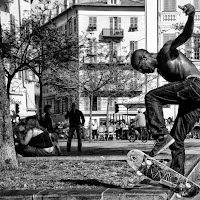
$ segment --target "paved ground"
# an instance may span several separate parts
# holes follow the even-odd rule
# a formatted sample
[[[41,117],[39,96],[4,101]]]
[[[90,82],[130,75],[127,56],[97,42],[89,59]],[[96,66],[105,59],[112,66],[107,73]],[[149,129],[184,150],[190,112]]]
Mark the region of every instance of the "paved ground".
[[[82,152],[77,152],[77,141],[75,138],[72,142],[72,147],[71,152],[67,152],[66,149],[67,141],[65,140],[60,140],[59,143],[61,147],[62,151],[65,156],[73,156],[77,155],[82,156],[87,155],[102,156],[106,155],[113,156],[125,156],[129,150],[134,149],[134,148],[139,149],[143,151],[147,151],[147,152],[151,150],[154,144],[154,143],[153,139],[145,143],[138,140],[134,142],[129,142],[128,140],[100,141],[90,141],[92,142],[87,141],[83,141],[82,150]],[[200,139],[187,139],[185,140],[186,154],[199,154],[200,156]],[[164,151],[164,154],[169,155],[170,155],[170,150],[168,149]]]
[[[86,190],[82,191],[78,190],[74,191],[70,190],[66,191],[54,190],[45,190],[39,191],[35,190],[29,191],[0,191],[0,199],[19,199],[19,197],[22,199],[61,199],[78,200],[82,199],[95,200],[93,199],[109,200],[122,199],[127,200],[131,199],[146,200],[168,199],[173,200],[178,200],[174,197],[170,198],[170,190],[164,188],[160,186],[156,188],[155,186],[150,185],[146,185],[141,188],[134,188],[129,191],[125,190],[106,188],[102,191],[88,191]],[[66,152],[66,140],[60,140],[59,142],[63,155],[64,156],[50,157],[29,157],[18,158],[23,160],[32,159],[57,159],[70,160],[76,159],[78,160],[84,159],[96,160],[94,159],[121,160],[126,160],[126,155],[128,151],[135,148],[144,151],[150,151],[154,144],[154,141],[149,141],[145,143],[140,141],[136,141],[132,143],[127,140],[103,141],[83,141],[82,152],[77,152],[77,140],[73,139],[72,145],[71,152]],[[186,151],[186,167],[187,171],[186,175],[191,174],[192,171],[196,171],[190,175],[197,177],[200,173],[200,165],[198,164],[200,159],[200,139],[186,139],[185,143]],[[170,150],[168,149],[161,154],[156,158],[160,159],[167,158],[171,159]],[[200,200],[200,194],[193,199],[196,200]]]

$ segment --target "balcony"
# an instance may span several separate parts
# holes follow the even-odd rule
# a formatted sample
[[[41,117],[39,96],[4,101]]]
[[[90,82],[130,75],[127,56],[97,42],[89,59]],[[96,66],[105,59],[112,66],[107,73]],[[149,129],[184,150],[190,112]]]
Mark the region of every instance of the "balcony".
[[[160,19],[159,22],[161,23],[168,24],[180,22],[181,18],[181,16],[179,12],[159,12]],[[196,23],[200,22],[200,12],[198,11],[196,11],[195,15],[194,20]]]
[[[199,22],[200,24],[200,11],[196,11],[195,13],[194,20],[195,22]]]
[[[104,28],[104,30],[103,28],[100,36],[100,40],[105,40],[103,41],[109,40],[107,41],[114,40],[117,42],[117,41],[121,41],[123,39],[124,35],[124,30],[122,29],[108,29]]]
[[[161,12],[160,14],[159,12],[160,18],[160,22],[163,23],[174,23],[178,22],[180,14],[177,12]]]

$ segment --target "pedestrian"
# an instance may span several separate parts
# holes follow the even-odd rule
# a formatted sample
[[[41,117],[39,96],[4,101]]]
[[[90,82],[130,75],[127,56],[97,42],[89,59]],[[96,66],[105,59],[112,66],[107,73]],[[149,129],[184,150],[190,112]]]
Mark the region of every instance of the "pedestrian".
[[[170,83],[152,90],[145,95],[145,102],[148,121],[148,125],[153,137],[156,141],[154,146],[149,156],[154,156],[158,154],[168,147],[170,147],[172,156],[171,168],[184,175],[185,153],[184,141],[187,135],[198,120],[200,116],[200,72],[192,62],[181,52],[177,48],[184,44],[192,35],[194,24],[195,8],[190,3],[183,6],[179,6],[188,17],[187,21],[181,34],[176,38],[165,43],[158,53],[150,53],[143,49],[136,50],[131,57],[131,64],[134,69],[144,74],[149,73],[153,73],[157,68],[157,72]],[[163,116],[163,106],[168,104],[175,104],[179,105],[178,113],[173,126],[169,134],[165,124],[165,120]]]
[[[93,119],[95,120],[92,122],[92,139],[97,140],[98,138],[97,130],[98,128],[98,124],[97,119]]]
[[[50,105],[45,105],[44,107],[44,111],[45,115],[44,116],[41,120],[40,122],[41,126],[43,126],[49,133],[52,140],[52,141],[57,149],[59,153],[59,155],[62,155],[60,146],[58,141],[59,137],[54,128],[53,129],[52,117],[51,119],[52,110],[52,106]]]
[[[43,119],[42,117],[41,125],[45,128],[46,128],[49,133],[53,133],[54,131],[53,125],[51,117],[52,111],[52,106],[50,105],[45,105],[44,108],[44,114],[45,112]]]
[[[76,131],[78,140],[78,151],[81,151],[82,145],[82,127],[84,126],[85,120],[83,113],[79,110],[77,108],[75,103],[72,103],[71,110],[70,112],[69,110],[65,116],[65,119],[69,119],[69,131],[67,145],[67,151],[70,152],[71,150],[71,141],[73,137],[75,131]]]

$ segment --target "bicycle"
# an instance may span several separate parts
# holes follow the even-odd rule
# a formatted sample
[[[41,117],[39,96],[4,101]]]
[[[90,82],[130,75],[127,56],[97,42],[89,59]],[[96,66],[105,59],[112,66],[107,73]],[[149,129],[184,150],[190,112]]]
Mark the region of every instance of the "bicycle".
[[[147,142],[150,137],[149,138],[149,133],[146,127],[141,127],[140,126],[139,131],[132,127],[129,129],[129,140],[130,142],[134,142],[135,140],[139,139],[143,142]]]

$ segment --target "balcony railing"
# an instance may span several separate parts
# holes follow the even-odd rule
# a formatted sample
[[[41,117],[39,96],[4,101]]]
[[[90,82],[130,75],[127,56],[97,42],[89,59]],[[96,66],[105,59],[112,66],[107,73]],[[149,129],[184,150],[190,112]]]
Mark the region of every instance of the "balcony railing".
[[[102,37],[107,38],[123,38],[124,36],[124,30],[122,29],[108,29],[104,28],[102,31]]]
[[[164,23],[171,22],[169,23],[173,22],[177,22],[178,21],[179,13],[177,12],[161,12],[160,15],[160,22],[166,22]]]
[[[159,14],[160,18],[160,22],[163,23],[175,23],[180,21],[181,17],[180,13],[178,12],[160,12]],[[200,22],[200,11],[196,11],[194,19],[195,22]]]

